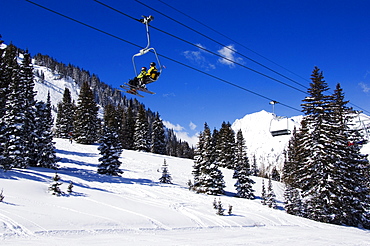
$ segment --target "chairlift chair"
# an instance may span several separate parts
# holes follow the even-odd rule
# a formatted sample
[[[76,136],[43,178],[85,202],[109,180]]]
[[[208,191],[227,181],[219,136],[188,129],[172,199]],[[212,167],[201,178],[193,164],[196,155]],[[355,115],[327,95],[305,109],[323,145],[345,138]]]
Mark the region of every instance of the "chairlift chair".
[[[151,51],[154,53],[157,63],[159,71],[158,70],[158,75],[156,79],[157,80],[159,76],[162,72],[162,68],[158,55],[156,51],[153,47],[150,47],[150,42],[149,23],[155,18],[151,15],[147,17],[145,16],[142,17],[144,18],[140,20],[140,22],[146,25],[147,42],[147,46],[139,51],[139,53],[133,55],[132,60],[133,65],[135,74],[135,77],[138,76],[139,73],[138,73],[136,68],[135,57],[142,56],[146,54],[150,51]],[[154,80],[150,82],[154,82],[156,80]]]
[[[270,122],[270,126],[269,130],[272,136],[274,137],[278,136],[289,135],[291,134],[291,130],[289,128],[289,120],[287,117],[283,116],[277,116],[274,111],[274,105],[278,103],[277,101],[271,101],[270,104],[272,105],[273,109],[273,118]]]

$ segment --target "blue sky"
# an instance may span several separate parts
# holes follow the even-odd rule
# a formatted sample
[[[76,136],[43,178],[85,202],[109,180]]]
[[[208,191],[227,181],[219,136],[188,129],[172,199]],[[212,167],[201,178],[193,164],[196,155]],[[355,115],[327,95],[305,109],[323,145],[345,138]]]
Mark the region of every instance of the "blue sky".
[[[262,110],[271,111],[268,98],[289,106],[276,105],[275,112],[279,115],[291,116],[299,115],[301,100],[305,98],[311,72],[316,65],[323,71],[326,80],[332,90],[341,82],[346,98],[369,113],[370,91],[370,1],[364,0],[322,1],[270,0],[237,0],[233,1],[209,0],[172,1],[166,0],[139,0],[154,9],[148,8],[134,0],[100,0],[106,4],[138,19],[143,15],[152,15],[156,18],[151,24],[157,28],[199,46],[194,46],[151,28],[151,44],[158,53],[234,84],[242,89],[221,81],[162,57],[160,62],[166,67],[157,83],[149,84],[149,89],[157,93],[139,100],[153,111],[158,111],[164,120],[191,136],[202,130],[205,121],[213,128],[221,126],[222,121],[233,121],[247,114]],[[73,64],[98,75],[102,81],[117,88],[134,76],[131,58],[139,48],[52,13],[23,0],[2,1],[0,11],[0,33],[6,43],[12,42],[20,48],[29,49],[32,55],[39,53],[46,54],[61,62]],[[92,0],[71,1],[32,0],[37,3],[133,43],[142,47],[146,46],[145,26]],[[152,53],[137,59],[137,67],[147,66],[155,58]],[[202,36],[169,19],[160,12],[203,34]],[[213,55],[219,54],[239,63],[235,64]],[[198,47],[210,50],[213,54],[206,52]],[[213,28],[217,33],[198,22]],[[263,67],[252,61],[260,63]]]

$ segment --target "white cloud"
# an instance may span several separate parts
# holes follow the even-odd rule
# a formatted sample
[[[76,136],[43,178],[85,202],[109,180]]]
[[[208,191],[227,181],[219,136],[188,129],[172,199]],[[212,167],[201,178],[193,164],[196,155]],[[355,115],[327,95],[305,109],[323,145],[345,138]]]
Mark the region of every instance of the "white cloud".
[[[222,64],[229,65],[227,66],[233,67],[235,66],[234,62],[236,62],[240,63],[243,61],[242,58],[238,57],[235,56],[236,48],[235,50],[234,45],[228,45],[218,50],[218,53],[225,58],[219,58],[218,61]]]
[[[361,83],[360,81],[359,86],[362,88],[363,92],[368,93],[370,90],[370,86],[362,82]]]
[[[165,126],[166,127],[170,129],[173,129],[175,131],[180,131],[184,130],[184,127],[180,126],[182,125],[177,124],[175,125],[167,121],[163,121],[163,123]]]
[[[204,46],[200,44],[196,44],[197,47],[199,47],[199,49],[195,51],[187,50],[189,51],[184,51],[183,54],[185,57],[187,59],[201,67],[207,69],[207,70],[216,68],[214,64],[212,64],[208,61],[204,55],[204,51],[205,47]]]
[[[191,130],[195,130],[197,126],[198,125],[195,125],[192,121],[191,123],[190,121],[189,126]]]
[[[170,129],[173,129],[175,134],[177,138],[187,142],[190,146],[194,146],[195,147],[198,141],[198,134],[195,134],[191,136],[189,134],[186,130],[185,132],[185,128],[178,124],[175,125],[167,121],[163,121],[164,126]],[[189,127],[193,130],[197,127],[194,123],[190,122]]]

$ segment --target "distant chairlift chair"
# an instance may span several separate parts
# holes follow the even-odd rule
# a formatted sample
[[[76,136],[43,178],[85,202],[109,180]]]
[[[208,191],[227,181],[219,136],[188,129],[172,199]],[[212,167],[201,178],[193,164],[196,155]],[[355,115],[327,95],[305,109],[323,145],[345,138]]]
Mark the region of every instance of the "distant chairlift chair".
[[[277,116],[274,112],[274,105],[279,102],[273,101],[271,101],[270,104],[272,105],[273,109],[273,118],[270,122],[270,128],[269,130],[272,136],[274,137],[278,136],[289,135],[291,134],[291,130],[289,128],[289,120],[287,117],[283,116]]]

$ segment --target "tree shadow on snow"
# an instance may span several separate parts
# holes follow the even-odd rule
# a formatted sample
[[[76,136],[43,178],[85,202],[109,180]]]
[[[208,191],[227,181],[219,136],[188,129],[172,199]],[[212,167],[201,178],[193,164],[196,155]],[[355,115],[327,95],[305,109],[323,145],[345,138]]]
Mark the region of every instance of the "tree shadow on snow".
[[[68,151],[64,150],[56,149],[56,153],[59,154],[69,155],[83,157],[95,157],[99,156],[98,154],[94,153],[84,153],[72,151]]]

